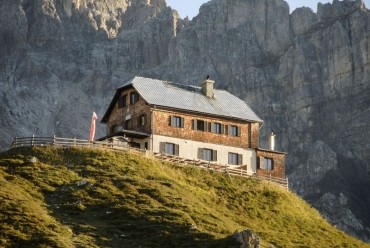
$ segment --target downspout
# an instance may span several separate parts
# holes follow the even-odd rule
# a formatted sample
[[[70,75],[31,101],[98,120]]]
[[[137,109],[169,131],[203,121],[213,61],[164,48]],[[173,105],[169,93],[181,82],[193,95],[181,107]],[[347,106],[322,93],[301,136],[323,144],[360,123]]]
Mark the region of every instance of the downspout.
[[[151,151],[154,152],[154,142],[153,138],[154,128],[155,130],[154,125],[154,111],[152,108],[151,113]],[[156,109],[156,105],[154,105],[154,109]]]

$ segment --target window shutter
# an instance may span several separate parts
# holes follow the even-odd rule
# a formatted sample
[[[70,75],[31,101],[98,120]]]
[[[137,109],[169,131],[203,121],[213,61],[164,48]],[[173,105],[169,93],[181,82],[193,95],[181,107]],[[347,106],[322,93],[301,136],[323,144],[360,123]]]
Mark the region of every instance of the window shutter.
[[[256,160],[256,165],[257,169],[260,169],[260,157],[257,157]]]
[[[184,118],[181,117],[181,128],[184,128]]]
[[[211,161],[217,161],[217,150],[214,150],[212,151],[213,155],[212,153],[212,158],[213,160]]]
[[[239,136],[240,138],[241,134],[241,127],[238,126],[237,129],[237,136]]]
[[[165,142],[160,142],[160,153],[165,153]]]
[[[169,126],[172,126],[172,122],[173,124],[172,120],[172,116],[169,116],[169,118],[168,122]]]
[[[141,117],[140,115],[137,119],[137,127],[140,127],[141,125]]]
[[[122,108],[122,97],[121,95],[118,99],[118,108]]]
[[[215,123],[210,123],[211,125],[210,124],[211,128],[210,131],[214,133],[215,131]]]
[[[210,122],[205,122],[206,126],[205,130],[206,129],[205,131],[207,131],[211,132],[212,128],[212,123]]]
[[[179,156],[179,145],[177,144],[175,144],[175,155],[178,156]]]
[[[238,165],[243,165],[243,158],[242,154],[238,154]]]
[[[197,126],[197,120],[192,120],[192,130],[196,130]]]
[[[225,126],[224,124],[221,124],[221,134],[224,134]]]
[[[225,125],[225,134],[228,135],[228,131],[229,133],[228,129],[229,131],[229,125]]]
[[[203,148],[198,148],[198,159],[202,159],[203,161]]]

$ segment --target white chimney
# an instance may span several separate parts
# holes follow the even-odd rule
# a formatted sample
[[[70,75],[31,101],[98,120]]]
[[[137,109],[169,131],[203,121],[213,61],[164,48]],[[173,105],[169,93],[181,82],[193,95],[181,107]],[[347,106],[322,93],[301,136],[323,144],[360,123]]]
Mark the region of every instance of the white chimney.
[[[276,136],[273,131],[272,131],[270,135],[270,140],[269,145],[270,143],[270,150],[273,151],[275,150],[275,138]]]
[[[214,85],[215,81],[208,79],[208,75],[207,78],[205,81],[203,81],[201,86],[203,94],[208,97],[211,98],[215,97],[214,96]]]

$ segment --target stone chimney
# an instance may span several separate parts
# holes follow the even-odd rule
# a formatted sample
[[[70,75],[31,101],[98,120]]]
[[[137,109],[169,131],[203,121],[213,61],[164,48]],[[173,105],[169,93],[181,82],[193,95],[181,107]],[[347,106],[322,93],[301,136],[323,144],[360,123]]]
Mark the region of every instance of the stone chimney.
[[[215,81],[209,79],[209,77],[207,74],[206,80],[202,82],[201,86],[203,94],[208,97],[211,98],[215,97],[214,96],[214,85]]]
[[[274,151],[275,149],[275,138],[276,136],[273,131],[272,131],[270,135],[269,141],[270,147],[269,147],[271,151]]]

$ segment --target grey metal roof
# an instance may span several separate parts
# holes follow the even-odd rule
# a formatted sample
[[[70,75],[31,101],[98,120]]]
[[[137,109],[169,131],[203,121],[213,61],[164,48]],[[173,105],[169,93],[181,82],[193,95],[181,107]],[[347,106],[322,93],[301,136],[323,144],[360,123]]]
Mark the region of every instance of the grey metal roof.
[[[141,77],[136,77],[120,88],[132,85],[148,104],[196,112],[226,117],[236,118],[244,120],[259,122],[263,122],[244,101],[224,90],[214,89],[214,98],[208,98],[201,92],[201,88],[196,86],[189,86],[176,84],[165,81]]]

